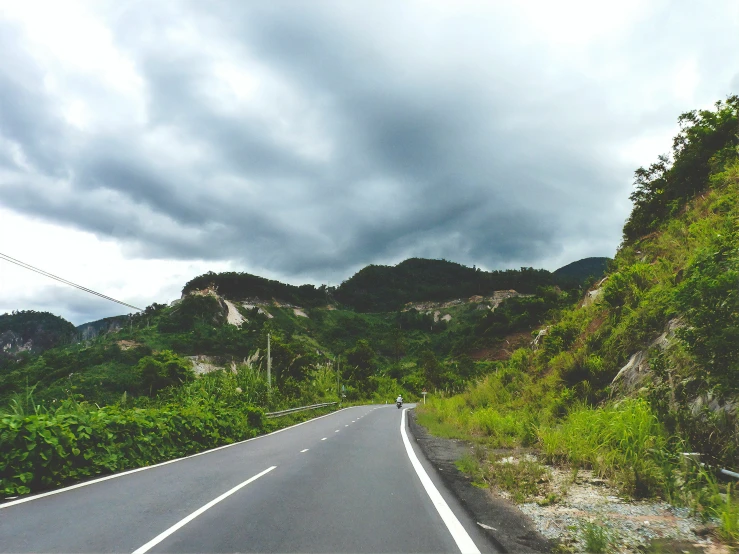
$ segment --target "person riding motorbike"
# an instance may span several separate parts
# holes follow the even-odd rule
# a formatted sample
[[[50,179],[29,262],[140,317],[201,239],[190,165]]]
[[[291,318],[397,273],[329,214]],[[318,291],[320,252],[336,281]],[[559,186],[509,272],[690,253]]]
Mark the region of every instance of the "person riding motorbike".
[[[403,401],[402,395],[399,395],[396,400],[396,404],[398,407],[399,409],[402,405]]]

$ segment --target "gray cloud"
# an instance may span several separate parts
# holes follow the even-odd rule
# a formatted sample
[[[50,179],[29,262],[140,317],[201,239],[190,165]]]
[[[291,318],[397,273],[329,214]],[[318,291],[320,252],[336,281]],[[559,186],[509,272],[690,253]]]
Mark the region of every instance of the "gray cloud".
[[[658,10],[614,35],[559,54],[531,38],[522,23],[507,19],[507,8],[488,7],[440,24],[422,7],[382,4],[349,10],[346,3],[249,3],[237,1],[206,5],[198,2],[131,6],[108,21],[115,47],[129,57],[143,82],[144,120],[90,131],[76,129],[61,117],[56,98],[43,87],[44,69],[24,47],[26,39],[16,27],[0,22],[0,48],[9,53],[0,63],[0,138],[18,143],[33,169],[20,168],[8,152],[0,149],[2,203],[15,210],[119,240],[131,256],[239,261],[246,271],[258,266],[289,279],[335,280],[368,263],[396,262],[407,256],[441,257],[493,269],[614,253],[625,217],[633,165],[621,153],[639,138],[669,133],[679,112],[694,108],[689,97],[715,100],[739,88],[739,77],[721,67],[720,54],[739,50],[735,21],[718,19],[722,5],[702,11],[687,3]],[[218,97],[216,70],[225,61],[240,67],[257,82],[257,95],[236,109]],[[699,81],[685,99],[667,83],[686,62],[695,66]],[[93,110],[101,110],[102,86],[71,74],[69,82]]]

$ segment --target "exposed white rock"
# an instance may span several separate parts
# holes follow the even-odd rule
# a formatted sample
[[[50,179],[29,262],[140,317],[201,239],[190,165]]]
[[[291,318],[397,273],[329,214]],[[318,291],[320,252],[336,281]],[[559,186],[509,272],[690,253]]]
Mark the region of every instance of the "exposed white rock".
[[[261,306],[257,304],[249,302],[245,302],[241,304],[245,309],[250,310],[255,309],[255,307],[258,311],[258,313],[264,315],[270,319],[274,317],[269,313]]]
[[[308,316],[302,309],[298,308],[293,308],[294,314],[299,317],[309,318],[308,317]]]
[[[231,301],[224,299],[225,303],[228,308],[227,320],[229,324],[239,327],[247,320],[243,317],[236,307]]]
[[[585,297],[582,303],[582,307],[586,307],[594,303],[602,296],[603,292],[602,287],[597,289],[593,290],[587,292]]]
[[[539,331],[534,339],[532,343],[532,347],[535,351],[537,349],[541,342],[543,337],[547,335],[549,330],[550,326],[547,326]]]
[[[214,364],[214,360],[210,357],[205,355],[197,355],[195,356],[185,356],[193,363],[193,369],[196,375],[201,375],[212,372],[223,368]]]
[[[622,367],[612,382],[613,390],[622,393],[627,393],[638,389],[647,379],[651,374],[651,369],[649,365],[649,361],[650,351],[656,348],[660,350],[666,350],[674,340],[676,330],[684,326],[683,322],[678,318],[674,318],[667,323],[665,331],[650,343],[646,348],[636,352],[632,355],[626,365]]]

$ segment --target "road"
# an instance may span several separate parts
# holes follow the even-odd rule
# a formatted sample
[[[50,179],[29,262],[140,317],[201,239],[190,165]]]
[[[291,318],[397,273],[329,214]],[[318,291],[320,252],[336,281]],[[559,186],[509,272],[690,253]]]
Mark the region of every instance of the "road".
[[[349,408],[258,438],[175,461],[40,495],[0,504],[0,552],[160,553],[175,552],[493,552],[493,548],[444,486],[407,431],[407,415],[392,404]]]

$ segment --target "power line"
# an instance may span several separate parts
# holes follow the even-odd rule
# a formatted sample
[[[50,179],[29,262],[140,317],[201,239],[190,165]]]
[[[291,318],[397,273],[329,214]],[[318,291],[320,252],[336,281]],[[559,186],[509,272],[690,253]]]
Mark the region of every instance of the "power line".
[[[19,266],[25,268],[63,283],[83,291],[139,311],[143,312],[145,310],[113,298],[82,286],[52,274],[2,253],[0,253],[0,258]]]

